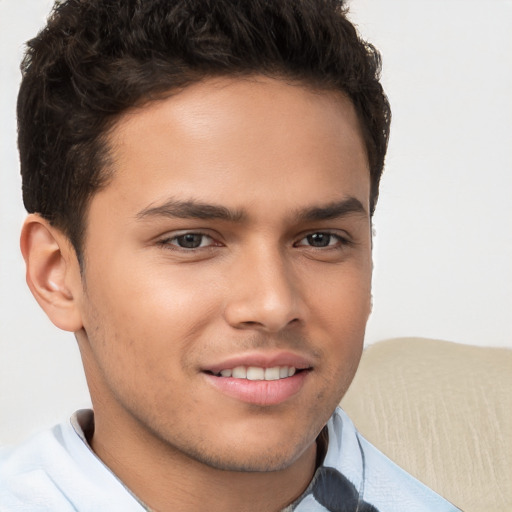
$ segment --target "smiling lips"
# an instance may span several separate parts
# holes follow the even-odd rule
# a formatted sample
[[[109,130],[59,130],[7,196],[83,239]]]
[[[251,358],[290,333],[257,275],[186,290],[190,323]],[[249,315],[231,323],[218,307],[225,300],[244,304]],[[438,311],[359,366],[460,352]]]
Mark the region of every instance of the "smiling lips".
[[[235,358],[203,371],[203,375],[212,386],[224,395],[242,402],[263,406],[277,405],[290,399],[301,390],[313,369],[310,363],[303,358],[289,354],[285,356],[281,355],[269,358],[258,355]]]
[[[296,372],[296,368],[292,366],[275,366],[270,368],[266,368],[254,366],[237,366],[232,369],[227,369],[221,370],[217,376],[230,377],[237,379],[245,379],[253,381],[272,381],[292,377]]]

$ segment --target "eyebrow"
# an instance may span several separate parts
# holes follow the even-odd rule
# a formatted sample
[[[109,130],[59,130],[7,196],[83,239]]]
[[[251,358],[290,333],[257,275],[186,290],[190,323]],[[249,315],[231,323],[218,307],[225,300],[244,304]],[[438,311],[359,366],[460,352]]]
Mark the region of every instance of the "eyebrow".
[[[237,223],[245,221],[248,217],[247,213],[242,210],[233,210],[223,206],[209,204],[194,200],[181,201],[179,200],[171,199],[160,205],[147,207],[136,214],[136,218],[139,220],[156,217],[166,217],[188,219],[214,219]],[[331,202],[324,206],[307,207],[295,211],[292,217],[295,221],[310,222],[341,218],[351,214],[357,214],[368,218],[368,214],[361,202],[352,196],[339,201]]]
[[[171,199],[162,205],[146,208],[137,213],[136,218],[142,220],[151,217],[170,217],[188,219],[196,218],[197,219],[214,219],[223,220],[231,222],[241,222],[246,218],[246,214],[242,211],[229,209],[223,206],[208,204],[193,200],[183,201]]]
[[[296,212],[294,217],[300,221],[310,222],[334,219],[345,217],[352,214],[356,214],[364,217],[368,217],[368,214],[362,203],[354,197],[349,197],[339,201],[332,202],[324,206],[301,209]]]

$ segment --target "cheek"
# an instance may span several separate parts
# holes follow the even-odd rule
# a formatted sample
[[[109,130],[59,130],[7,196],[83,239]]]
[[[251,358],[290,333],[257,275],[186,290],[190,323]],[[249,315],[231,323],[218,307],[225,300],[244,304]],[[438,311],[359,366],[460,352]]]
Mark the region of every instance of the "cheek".
[[[97,266],[94,274],[87,278],[90,298],[90,302],[107,311],[110,319],[119,326],[126,324],[130,325],[130,329],[158,329],[181,328],[195,310],[204,308],[212,298],[207,287],[208,280],[203,280],[193,272],[188,272],[176,265],[167,265],[161,261],[154,263],[145,258],[124,257],[120,256],[106,264]]]
[[[147,267],[137,268],[136,262],[131,265],[124,259],[124,265],[111,259],[108,265],[95,267],[99,271],[87,274],[87,288],[84,321],[84,326],[95,358],[105,374],[117,373],[116,380],[123,380],[126,374],[136,376],[138,381],[153,380],[168,386],[170,380],[179,379],[178,368],[191,368],[193,355],[198,349],[197,344],[206,326],[213,323],[218,307],[218,293],[204,279],[182,270],[177,271],[170,266],[160,265],[156,268]],[[132,268],[130,273],[125,272],[125,268]]]
[[[320,318],[326,329],[332,332],[351,334],[356,337],[363,334],[371,309],[371,267],[368,263],[360,267],[326,275],[324,279],[318,283],[312,296],[316,297],[315,314]]]
[[[91,355],[87,366],[98,391],[96,395],[107,397],[112,395],[129,410],[136,412],[144,409],[149,416],[160,409],[162,403],[174,403],[177,407],[185,400],[181,393],[175,393],[175,389],[183,389],[183,379],[192,369],[182,367],[184,337],[180,338],[180,329],[184,330],[169,309],[147,301],[133,298],[122,308],[118,302],[126,297],[103,295],[102,302],[90,299],[97,309],[89,311],[86,328],[88,350]],[[115,307],[109,307],[115,299]]]
[[[363,347],[366,324],[371,310],[371,276],[369,266],[364,272],[355,272],[325,284],[323,292],[318,289],[316,294],[317,300],[313,314],[315,318],[312,339],[319,341],[319,348],[327,353],[324,361],[325,367],[323,368],[331,381],[339,383],[335,394],[341,395],[345,392],[353,377],[358,366]]]

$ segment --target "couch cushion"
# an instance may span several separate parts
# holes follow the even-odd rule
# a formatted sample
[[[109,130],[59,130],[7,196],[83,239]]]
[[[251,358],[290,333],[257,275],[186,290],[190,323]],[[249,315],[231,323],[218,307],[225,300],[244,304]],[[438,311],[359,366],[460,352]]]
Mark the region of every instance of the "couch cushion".
[[[352,385],[341,404],[364,436],[395,462],[466,512],[479,512],[483,510],[511,512],[512,505],[512,349],[479,347],[428,339],[408,338],[384,341],[368,347],[364,352],[359,369]]]

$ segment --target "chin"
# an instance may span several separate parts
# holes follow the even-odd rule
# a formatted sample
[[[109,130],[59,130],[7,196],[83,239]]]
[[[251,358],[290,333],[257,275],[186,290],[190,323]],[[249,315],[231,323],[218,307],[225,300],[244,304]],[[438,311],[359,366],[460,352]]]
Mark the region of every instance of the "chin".
[[[315,444],[316,438],[316,432],[293,432],[287,431],[274,436],[263,433],[250,435],[247,431],[243,436],[238,436],[233,432],[225,436],[221,443],[211,443],[206,446],[197,446],[189,454],[193,459],[214,469],[237,472],[271,472],[285,470],[299,460]]]
[[[291,466],[302,455],[296,453],[276,452],[276,450],[270,450],[266,453],[255,453],[245,450],[241,451],[231,449],[228,456],[228,450],[222,454],[212,454],[202,453],[197,460],[201,463],[218,470],[236,472],[252,472],[256,473],[260,472],[264,473],[284,470]]]

